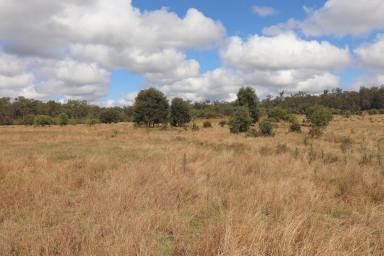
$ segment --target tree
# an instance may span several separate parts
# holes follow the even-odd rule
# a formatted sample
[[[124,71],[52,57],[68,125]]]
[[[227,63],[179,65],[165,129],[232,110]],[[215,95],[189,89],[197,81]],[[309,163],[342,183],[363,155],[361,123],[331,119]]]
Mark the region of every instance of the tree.
[[[189,103],[180,98],[174,98],[172,101],[170,111],[170,121],[172,126],[182,127],[183,126],[191,121],[191,112]]]
[[[109,109],[104,109],[100,114],[99,118],[101,122],[101,123],[105,123],[109,124],[114,123],[118,123],[120,120],[120,116],[119,111],[113,108],[107,108]]]
[[[311,126],[310,134],[313,138],[314,137],[320,136],[322,132],[322,129],[326,127],[332,119],[333,118],[332,113],[328,108],[321,106],[313,106],[309,108],[308,108],[306,112],[306,117],[309,122],[310,120]]]
[[[260,114],[258,99],[255,92],[253,88],[248,87],[244,88],[245,87],[241,88],[240,89],[237,95],[237,103],[238,105],[243,107],[247,107],[251,118],[252,118],[252,122],[256,122],[259,120]]]
[[[238,107],[232,115],[230,119],[228,125],[229,123],[230,132],[233,133],[247,132],[252,122],[252,120],[249,114],[249,112],[248,108],[244,107]]]
[[[150,88],[145,90],[140,91],[135,100],[134,109],[134,122],[138,124],[144,124],[148,127],[153,127],[158,124],[162,123],[166,123],[168,119],[168,113],[169,105],[167,100],[163,93],[158,90],[154,88]]]

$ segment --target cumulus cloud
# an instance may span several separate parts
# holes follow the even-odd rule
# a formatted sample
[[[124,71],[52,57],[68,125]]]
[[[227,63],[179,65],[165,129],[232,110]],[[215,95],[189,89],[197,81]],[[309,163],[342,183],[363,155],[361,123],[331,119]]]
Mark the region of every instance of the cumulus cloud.
[[[117,100],[101,101],[108,93],[111,72],[115,69],[124,69],[144,77],[148,86],[156,86],[171,97],[180,96],[193,100],[232,100],[240,86],[253,86],[261,97],[281,90],[292,91],[303,90],[309,92],[318,92],[325,88],[339,87],[338,70],[350,63],[349,50],[336,47],[325,41],[305,40],[292,33],[275,32],[275,36],[264,36],[254,35],[247,39],[234,37],[224,40],[225,30],[221,23],[213,20],[196,9],[189,9],[183,17],[164,9],[144,12],[134,7],[130,0],[74,0],[62,1],[40,0],[29,0],[27,5],[23,0],[0,0],[0,38],[5,42],[0,54],[0,94],[9,96],[26,95],[42,98],[84,99],[104,105],[119,105],[132,104],[136,93],[130,93]],[[218,48],[224,66],[202,73],[200,69],[200,65],[196,60],[188,58],[186,52],[190,49],[205,50],[214,47]],[[258,8],[259,15],[270,15],[273,10]],[[315,10],[308,15],[316,15]]]
[[[363,64],[369,67],[381,69],[384,68],[384,35],[382,34],[378,36],[375,42],[370,44],[366,44],[355,49],[355,53]]]
[[[343,36],[350,35],[354,36],[365,35],[378,30],[384,29],[384,2],[381,0],[352,0],[327,0],[321,8],[317,9],[310,8],[305,6],[304,9],[308,17],[302,21],[291,19],[284,23],[277,24],[263,30],[267,34],[274,34],[293,29],[300,29],[308,36],[319,36],[326,35]]]
[[[252,12],[257,15],[263,17],[274,15],[275,15],[279,12],[273,8],[268,6],[259,6],[255,5],[253,6],[252,7]]]
[[[108,79],[104,78],[115,68],[126,68],[131,72],[143,75],[151,82],[156,83],[174,82],[176,80],[199,75],[199,64],[194,60],[187,59],[184,52],[189,49],[198,49],[202,50],[217,46],[226,31],[220,23],[205,16],[199,11],[193,8],[189,9],[183,18],[165,9],[147,12],[142,12],[138,9],[133,7],[130,0],[118,0],[114,1],[102,0],[71,0],[67,1],[31,0],[26,4],[23,0],[0,1],[0,37],[5,43],[3,50],[21,59],[25,58],[34,59],[38,64],[34,72],[38,81],[43,80],[38,88],[39,92],[49,95],[58,94],[67,97],[93,99],[104,96],[108,88]],[[61,61],[70,57],[71,61]],[[54,71],[49,67],[55,67]]]
[[[109,80],[109,72],[99,67],[98,63],[83,63],[71,59],[67,59],[62,61],[58,61],[52,69],[50,70],[52,79],[43,82],[41,86],[37,87],[37,90],[41,93],[51,95],[63,96],[66,98],[89,100],[94,100],[107,95]]]
[[[258,36],[257,35],[250,37],[245,43],[240,37],[232,37],[221,52],[221,56],[226,63],[244,69],[248,68],[253,69],[287,69],[291,68],[322,69],[328,69],[346,65],[350,61],[348,49],[341,49],[336,47],[325,41],[321,42],[315,41],[306,41],[299,38],[293,33],[287,33],[272,37]]]
[[[9,97],[24,96],[32,97],[37,95],[34,89],[34,82],[35,76],[30,72],[26,71],[26,63],[18,58],[9,54],[5,54],[0,52],[0,95],[9,96]]]

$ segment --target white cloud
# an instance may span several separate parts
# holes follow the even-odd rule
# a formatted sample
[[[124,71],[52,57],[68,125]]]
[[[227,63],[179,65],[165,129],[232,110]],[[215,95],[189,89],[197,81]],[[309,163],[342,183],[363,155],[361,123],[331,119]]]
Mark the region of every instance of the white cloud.
[[[381,0],[352,0],[354,1],[346,0],[327,0],[323,7],[313,12],[300,26],[307,35],[329,35],[331,34],[340,36],[349,35],[359,35],[366,34],[375,30],[384,28],[384,2]]]
[[[276,15],[278,12],[274,8],[266,6],[259,6],[255,5],[253,6],[252,7],[252,12],[257,15],[263,17],[274,15]]]
[[[297,68],[316,69],[327,69],[341,67],[349,63],[349,49],[341,49],[336,47],[325,41],[321,42],[315,41],[306,41],[297,37],[293,32],[272,37],[258,36],[257,35],[250,37],[245,43],[240,37],[232,37],[221,52],[222,59],[227,63],[242,69],[293,69]]]
[[[46,0],[30,0],[27,4],[21,0],[2,0],[0,4],[0,37],[5,43],[3,50],[18,56],[22,59],[33,59],[36,79],[42,82],[37,91],[49,96],[60,94],[64,97],[79,97],[89,99],[96,99],[105,95],[108,89],[108,81],[105,77],[115,68],[125,68],[134,73],[142,75],[151,83],[156,84],[173,82],[177,80],[199,75],[199,64],[194,60],[188,60],[184,52],[189,49],[205,49],[217,46],[219,42],[225,33],[224,27],[219,23],[205,16],[196,9],[190,8],[183,18],[165,9],[143,12],[133,7],[130,0],[118,0],[114,1],[102,0],[70,0],[65,2]],[[92,69],[102,73],[97,76]],[[71,62],[61,60],[71,58]]]
[[[359,47],[354,51],[355,53],[358,57],[362,64],[363,64],[368,67],[381,69],[384,68],[384,35],[379,35],[374,43],[364,45]]]
[[[308,36],[319,36],[326,35],[343,36],[350,35],[355,36],[366,35],[372,32],[384,29],[384,1],[380,0],[327,0],[321,8],[315,9],[305,6],[304,10],[308,16],[302,21],[291,19],[284,23],[278,24],[265,29],[263,30],[267,34],[275,34],[284,31],[296,29],[300,29]]]
[[[47,95],[54,95],[61,96],[65,98],[79,99],[90,100],[94,100],[107,95],[110,73],[104,69],[100,68],[98,64],[94,63],[87,63],[79,62],[71,59],[67,59],[62,61],[58,61],[53,68],[49,70],[51,79],[43,82],[41,86],[37,87],[38,92]]]

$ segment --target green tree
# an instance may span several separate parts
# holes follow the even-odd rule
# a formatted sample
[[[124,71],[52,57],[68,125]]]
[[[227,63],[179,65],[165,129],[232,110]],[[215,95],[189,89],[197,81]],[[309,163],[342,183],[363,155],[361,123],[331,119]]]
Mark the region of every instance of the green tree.
[[[120,120],[120,114],[118,110],[113,108],[109,108],[107,109],[103,109],[105,110],[101,111],[99,118],[101,123],[105,123],[109,124],[114,123],[118,123]]]
[[[190,122],[191,120],[191,113],[190,104],[182,99],[183,98],[174,98],[172,101],[170,111],[170,121],[172,126],[176,126],[181,127]]]
[[[254,89],[253,89],[249,87],[244,88],[245,87],[241,88],[240,89],[237,95],[237,103],[238,105],[243,107],[247,107],[251,118],[252,122],[256,122],[259,120],[260,116],[260,112],[258,99]]]
[[[252,120],[249,114],[249,112],[248,108],[244,107],[240,107],[235,110],[230,119],[228,125],[229,123],[230,132],[233,133],[247,132],[249,128],[252,123]]]
[[[169,105],[167,100],[163,93],[158,90],[154,88],[150,88],[145,90],[140,91],[135,100],[134,109],[134,122],[138,124],[144,124],[148,127],[153,127],[158,124],[166,123],[168,119],[168,113]]]

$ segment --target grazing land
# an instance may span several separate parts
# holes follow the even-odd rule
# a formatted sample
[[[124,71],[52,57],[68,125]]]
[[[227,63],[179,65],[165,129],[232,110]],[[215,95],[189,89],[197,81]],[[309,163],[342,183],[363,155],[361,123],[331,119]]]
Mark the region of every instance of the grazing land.
[[[199,131],[180,128],[135,128],[132,123],[43,127],[6,126],[0,129],[0,255],[271,255],[325,255],[384,255],[384,115],[369,116],[335,117],[322,136],[316,139],[307,138],[308,128],[304,127],[302,133],[289,133],[289,124],[280,123],[273,137],[252,137],[230,134],[227,126],[221,127],[218,120],[211,120],[213,128],[203,128],[203,119],[199,123]]]

